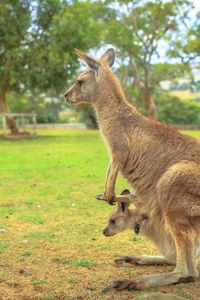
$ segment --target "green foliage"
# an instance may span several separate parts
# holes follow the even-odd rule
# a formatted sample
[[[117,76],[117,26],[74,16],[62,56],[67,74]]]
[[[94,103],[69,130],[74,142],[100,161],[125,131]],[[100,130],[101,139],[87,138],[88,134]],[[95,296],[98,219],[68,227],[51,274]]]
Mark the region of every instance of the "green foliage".
[[[55,115],[52,113],[46,114],[46,112],[43,116],[40,112],[40,114],[41,115],[37,116],[37,122],[40,123],[57,123],[57,119],[58,120],[56,116],[57,115]]]
[[[166,77],[174,76],[174,71],[172,72],[169,64],[158,65],[159,70],[156,69],[153,64],[156,57],[158,58],[159,54],[158,44],[164,40],[162,39],[170,39],[172,34],[178,30],[177,23],[178,10],[186,1],[179,2],[171,1],[166,2],[160,1],[148,1],[141,5],[135,6],[132,1],[126,1],[120,1],[122,10],[116,12],[116,19],[112,18],[108,24],[105,40],[114,44],[120,50],[120,54],[123,58],[127,58],[134,63],[139,70],[142,71],[141,78],[142,80],[146,76],[145,72],[152,76],[152,72],[155,78],[153,81],[157,81],[160,75],[159,72],[162,71],[162,74]],[[151,74],[148,73],[150,69]],[[133,69],[131,73],[133,75]],[[156,76],[157,72],[159,76]],[[161,80],[165,80],[162,77]],[[152,67],[154,70],[151,71]]]
[[[162,122],[172,125],[181,124],[181,125],[185,124],[189,124],[200,125],[200,107],[198,103],[193,99],[182,99],[176,96],[172,95],[168,93],[161,93],[160,95],[156,95],[155,98],[155,102],[157,106],[158,110],[158,119]]]
[[[150,78],[149,79],[150,85],[155,87],[161,82],[165,80],[169,80],[172,81],[176,79],[176,78],[180,78],[184,77],[185,74],[190,75],[190,66],[188,65],[179,64],[165,63],[156,63],[158,64],[153,64],[149,69]]]
[[[11,110],[17,113],[31,113],[34,111],[37,115],[37,122],[40,123],[54,123],[59,122],[59,118],[58,114],[60,110],[64,107],[65,107],[63,103],[64,102],[62,98],[56,97],[55,93],[50,92],[44,95],[40,95],[32,93],[30,94],[17,94],[13,92],[14,93],[8,93],[7,97],[7,101],[9,106]]]
[[[107,9],[100,2],[80,1],[67,2],[56,0],[40,0],[36,1],[22,0],[17,1],[11,0],[2,0],[0,4],[0,9],[1,13],[0,20],[0,69],[1,73],[0,84],[0,91],[7,85],[6,91],[9,90],[16,91],[29,89],[39,91],[55,90],[59,91],[65,87],[67,81],[71,80],[79,65],[78,57],[74,52],[75,47],[87,51],[91,48],[98,47],[100,43],[100,36],[104,25],[102,21],[106,14]]]
[[[28,0],[20,0],[16,1],[12,0],[2,0],[0,4],[0,69],[0,94],[4,90],[11,88],[17,91],[22,88],[22,84],[25,84],[27,77],[27,64],[30,58],[28,46],[30,41],[30,35],[28,31],[30,27],[31,23],[31,18],[30,5]]]
[[[46,0],[44,1],[39,1],[39,5],[37,10],[36,29],[37,42],[35,48],[37,55],[37,61],[33,60],[31,65],[32,75],[32,85],[43,91],[51,89],[59,91],[66,89],[66,82],[71,81],[79,66],[79,60],[77,55],[74,51],[74,48],[78,48],[87,51],[91,48],[98,47],[100,43],[100,33],[102,29],[102,22],[99,22],[99,18],[101,14],[102,5],[98,2],[82,1],[74,1],[63,7],[59,1],[52,1]],[[49,13],[46,17],[46,12]],[[56,8],[54,11],[54,5]]]
[[[163,40],[169,41],[172,37],[174,33],[178,32],[178,20],[180,16],[180,10],[187,11],[190,6],[188,1],[146,1],[140,5],[140,3],[127,0],[118,1],[120,8],[119,10],[112,9],[116,12],[116,17],[111,19],[108,23],[107,30],[105,34],[105,41],[114,44],[119,50],[122,65],[126,65],[125,69],[123,66],[118,71],[118,76],[124,78],[129,85],[138,86],[141,95],[140,97],[145,104],[145,107],[149,116],[155,118],[157,113],[148,111],[149,107],[153,107],[153,105],[149,106],[149,100],[152,102],[152,97],[160,82],[166,80],[172,80],[180,75],[183,76],[184,72],[188,71],[185,65],[179,64],[174,65],[169,63],[156,63],[160,57],[159,52],[160,48],[158,47],[163,44]]]
[[[93,108],[90,104],[81,104],[75,107],[75,111],[79,114],[79,121],[86,124],[88,127],[89,128],[96,128],[98,127],[96,114]]]
[[[105,19],[109,11],[101,2],[79,1],[41,0],[36,1],[22,0],[16,1],[12,0],[6,1],[3,0],[0,5],[1,14],[0,19],[0,71],[2,76],[0,78],[0,96],[3,95],[0,99],[4,112],[5,108],[6,96],[8,96],[8,102],[12,112],[29,112],[34,110],[38,115],[38,122],[52,122],[59,121],[58,117],[58,113],[63,107],[59,96],[70,84],[74,77],[76,72],[80,65],[78,56],[74,52],[74,48],[79,48],[86,51],[99,46],[101,41],[101,33],[105,26],[102,20]],[[53,91],[56,102],[47,100],[47,96]],[[23,95],[28,92],[31,96]],[[38,96],[42,94],[46,93],[46,96]],[[12,96],[15,95],[16,99]]]
[[[187,26],[184,21],[183,22],[186,28],[180,32],[172,39],[171,43],[171,47],[169,51],[168,52],[169,55],[175,58],[179,57],[186,64],[195,59],[195,58],[200,56],[200,13],[199,11],[193,19],[191,25],[191,19],[190,22],[190,26]],[[183,20],[187,19],[184,15]]]

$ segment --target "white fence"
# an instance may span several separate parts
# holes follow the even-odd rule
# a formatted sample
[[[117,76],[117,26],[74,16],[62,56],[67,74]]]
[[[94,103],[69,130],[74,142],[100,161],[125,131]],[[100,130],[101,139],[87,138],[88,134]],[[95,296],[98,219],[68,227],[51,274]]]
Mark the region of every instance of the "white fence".
[[[71,123],[72,124],[64,123],[41,123],[37,124],[37,129],[55,129],[59,130],[60,128],[60,130],[69,129],[83,129],[83,130],[87,129],[86,125],[82,123],[73,123],[75,124]],[[33,124],[29,124],[27,127],[27,128],[32,129]]]
[[[26,128],[28,127],[29,123],[29,119],[32,119],[32,126],[33,134],[36,135],[37,122],[36,121],[36,113],[29,114],[25,113],[1,113],[0,116],[2,119],[2,124],[3,132],[4,136],[7,136],[8,132],[8,126],[7,121],[9,117],[11,117],[15,120],[17,128],[21,128],[23,132],[26,132]]]

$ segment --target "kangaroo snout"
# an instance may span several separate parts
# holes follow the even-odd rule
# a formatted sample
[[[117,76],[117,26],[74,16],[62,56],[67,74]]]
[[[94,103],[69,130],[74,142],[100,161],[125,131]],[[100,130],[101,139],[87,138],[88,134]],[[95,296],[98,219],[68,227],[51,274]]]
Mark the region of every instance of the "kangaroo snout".
[[[103,231],[103,235],[108,236],[107,233],[106,227]]]
[[[71,101],[71,96],[69,91],[66,91],[64,94],[65,99],[67,103],[70,103]]]

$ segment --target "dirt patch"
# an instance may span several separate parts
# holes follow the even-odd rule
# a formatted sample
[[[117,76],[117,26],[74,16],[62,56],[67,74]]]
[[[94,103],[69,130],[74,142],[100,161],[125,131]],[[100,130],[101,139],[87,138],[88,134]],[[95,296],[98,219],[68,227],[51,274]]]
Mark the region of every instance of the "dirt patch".
[[[10,134],[6,135],[8,136],[2,135],[0,135],[0,140],[14,140],[29,139],[35,139],[48,138],[55,137],[53,136],[47,135],[39,136],[35,134],[25,133],[20,133],[18,134],[14,134],[16,135]]]
[[[5,136],[6,135],[0,135],[0,139],[7,140],[13,140],[26,139],[30,139],[37,138],[37,135],[36,134],[32,134],[28,132],[21,132],[23,133],[13,134],[9,134]]]

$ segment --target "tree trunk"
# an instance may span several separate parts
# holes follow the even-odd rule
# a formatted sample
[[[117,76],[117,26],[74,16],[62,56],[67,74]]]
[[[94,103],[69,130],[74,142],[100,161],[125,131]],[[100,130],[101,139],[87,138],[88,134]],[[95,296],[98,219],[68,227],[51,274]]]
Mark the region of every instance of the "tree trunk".
[[[151,94],[152,93],[148,92],[144,95],[144,101],[145,107],[147,114],[148,117],[153,120],[157,120],[157,114],[156,107],[153,101],[152,102]]]
[[[142,96],[143,96],[144,102],[145,107],[147,114],[148,117],[153,120],[157,120],[157,114],[156,107],[153,101],[152,100],[151,94],[152,90],[152,87],[149,87],[148,82],[148,70],[145,66],[144,68],[145,72],[145,80],[143,83],[140,79],[138,71],[136,65],[133,64],[131,58],[131,62],[133,69],[133,73],[135,78],[135,82],[136,86],[138,86]]]
[[[3,112],[6,113],[10,113],[10,111],[8,105],[6,101],[6,96],[5,98],[6,93],[3,91],[2,93],[1,91],[0,98],[0,103],[2,107]],[[13,118],[11,117],[7,117],[8,125],[10,129],[12,134],[19,134],[19,131],[17,127]]]

